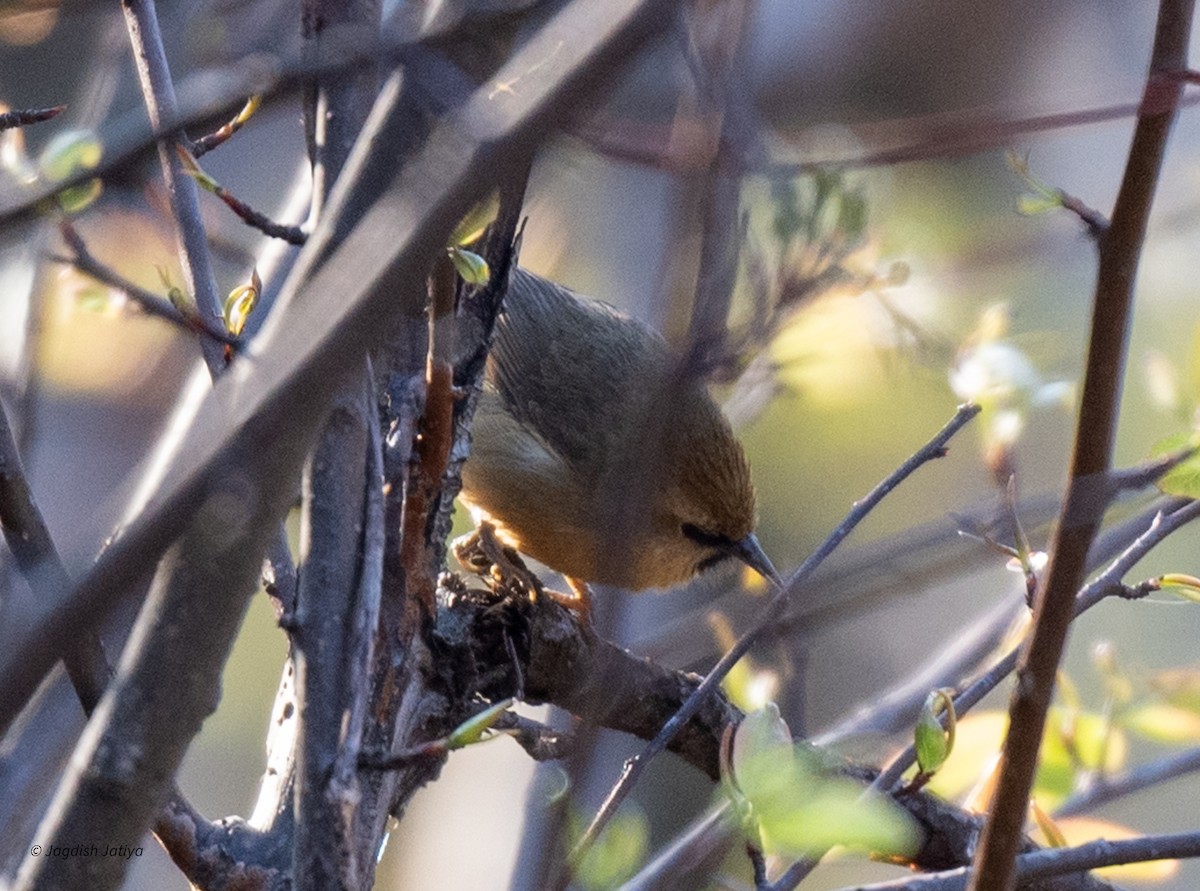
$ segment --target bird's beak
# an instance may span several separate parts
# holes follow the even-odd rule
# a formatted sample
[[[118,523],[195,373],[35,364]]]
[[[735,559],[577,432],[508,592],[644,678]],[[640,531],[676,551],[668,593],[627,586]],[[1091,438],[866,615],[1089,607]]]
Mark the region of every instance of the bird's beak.
[[[784,587],[784,582],[775,569],[769,558],[761,546],[755,535],[752,533],[733,545],[732,550],[733,555],[780,589]]]

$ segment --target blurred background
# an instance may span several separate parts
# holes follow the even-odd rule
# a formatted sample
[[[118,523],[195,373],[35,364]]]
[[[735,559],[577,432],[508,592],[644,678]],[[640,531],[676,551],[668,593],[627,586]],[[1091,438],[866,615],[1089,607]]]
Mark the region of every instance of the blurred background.
[[[755,650],[752,662],[796,733],[816,734],[922,665],[980,615],[1024,589],[1001,555],[957,535],[956,516],[993,504],[1010,471],[1022,498],[1054,508],[1066,468],[1095,266],[1095,248],[1077,217],[1038,205],[1039,183],[1064,190],[1106,214],[1116,194],[1134,121],[1128,114],[1085,123],[1082,113],[1137,104],[1149,56],[1156,6],[1147,0],[967,0],[759,0],[746,6],[749,23],[739,66],[757,149],[740,185],[745,232],[731,315],[737,349],[714,373],[714,386],[745,442],[759,495],[760,540],[782,572],[796,567],[859,498],[938,429],[966,397],[984,400],[988,412],[956,440],[948,458],[925,468],[874,512],[845,547],[896,542],[899,557],[807,594],[822,613]],[[53,226],[36,218],[0,230],[0,366],[37,495],[72,571],[82,573],[120,517],[136,479],[198,359],[196,344],[46,255],[58,250]],[[708,180],[688,159],[696,123],[694,78],[680,41],[665,41],[613,78],[613,96],[540,152],[529,188],[521,263],[539,273],[619,306],[684,342],[701,248],[695,196]],[[379,871],[379,889],[520,887],[544,837],[539,821],[567,784],[560,767],[537,767],[505,739],[453,754],[440,780],[419,794],[390,840]],[[1195,261],[1200,228],[1200,114],[1185,106],[1172,139],[1142,262],[1117,449],[1120,466],[1142,461],[1159,441],[1189,429],[1200,390]],[[120,11],[107,5],[36,0],[0,4],[0,101],[20,109],[69,103],[59,119],[6,137],[3,191],[65,131],[112,132],[142,118]],[[224,700],[189,753],[180,785],[207,817],[250,811],[263,768],[264,738],[286,644],[265,597],[257,597],[226,672]],[[1100,713],[1112,694],[1112,660],[1137,689],[1151,689],[1168,668],[1196,669],[1197,607],[1166,598],[1104,604],[1076,623],[1065,668],[1081,710]],[[721,574],[664,596],[600,592],[598,621],[633,652],[699,672],[714,661],[723,634],[747,625],[764,592],[736,574]],[[113,179],[77,223],[93,254],[151,290],[179,280],[156,171],[146,162]],[[255,53],[265,58],[294,51],[300,36],[292,3],[177,2],[159,6],[177,80]],[[205,170],[250,205],[283,217],[305,152],[298,96],[268,102],[239,136],[203,160]],[[628,811],[628,870],[683,829],[715,799],[709,781],[667,755],[652,765]],[[1198,779],[1186,777],[1104,808],[1102,816],[1144,833],[1194,829]],[[244,280],[259,240],[214,199],[204,203],[226,291]],[[603,733],[573,791],[580,819],[588,819],[638,742]],[[1183,530],[1136,570],[1133,581],[1165,571],[1198,573],[1195,531]],[[824,867],[803,887],[828,888],[900,875],[895,868],[842,858]],[[184,882],[150,839],[128,888],[185,888]],[[1121,737],[1121,755],[1134,764],[1200,739],[1181,717],[1178,740]],[[996,123],[1075,113],[1074,125],[1021,133]],[[1154,886],[1180,890],[1200,886],[1200,866],[1184,864]],[[865,739],[850,750],[877,761],[888,742]],[[731,888],[748,881],[737,850],[727,865]],[[1045,522],[1026,528],[1034,548],[1046,543]],[[58,724],[65,738],[79,731],[69,711]]]

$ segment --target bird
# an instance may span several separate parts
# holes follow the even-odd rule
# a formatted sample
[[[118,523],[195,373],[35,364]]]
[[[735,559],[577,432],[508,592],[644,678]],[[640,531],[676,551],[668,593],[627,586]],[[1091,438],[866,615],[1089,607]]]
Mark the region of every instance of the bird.
[[[498,320],[473,423],[470,454],[463,468],[461,496],[477,525],[488,523],[502,543],[564,575],[584,613],[589,609],[590,585],[614,586],[633,591],[674,586],[728,559],[737,559],[777,585],[781,579],[755,536],[755,494],[744,450],[702,381],[689,373],[658,332],[601,301],[586,297],[515,266]]]

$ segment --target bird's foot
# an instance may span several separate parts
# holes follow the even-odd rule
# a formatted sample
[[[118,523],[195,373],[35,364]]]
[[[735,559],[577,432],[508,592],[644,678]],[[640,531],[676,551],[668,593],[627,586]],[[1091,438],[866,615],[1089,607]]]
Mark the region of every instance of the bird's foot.
[[[473,532],[456,540],[452,545],[455,556],[459,563],[469,571],[479,575],[494,593],[504,596],[521,597],[534,601],[545,590],[537,576],[526,567],[515,549],[502,543],[498,538],[492,525],[486,522],[480,524]]]
[[[560,592],[548,589],[543,589],[546,596],[558,604],[576,613],[582,622],[590,624],[591,618],[591,592],[585,581],[568,577],[566,580],[572,593]]]
[[[542,595],[577,614],[583,622],[590,623],[591,611],[591,594],[586,582],[572,578],[567,578],[571,593],[561,592],[546,588],[534,573],[527,568],[516,550],[500,541],[492,524],[483,522],[472,532],[451,543],[455,557],[464,568],[482,578],[490,590],[496,595],[523,598],[535,603]]]

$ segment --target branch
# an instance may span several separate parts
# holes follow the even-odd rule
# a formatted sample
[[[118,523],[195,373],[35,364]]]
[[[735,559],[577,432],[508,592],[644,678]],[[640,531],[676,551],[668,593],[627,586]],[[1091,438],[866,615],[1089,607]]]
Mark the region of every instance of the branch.
[[[1200,500],[1183,503],[1169,514],[1157,513],[1145,531],[1100,574],[1081,588],[1075,599],[1075,616],[1079,615],[1109,596],[1119,595],[1123,590],[1120,579],[1127,573],[1157,545],[1176,530],[1200,517]],[[1014,647],[985,674],[974,681],[954,699],[955,713],[961,717],[979,702],[1016,668],[1022,644]],[[899,782],[903,773],[915,763],[915,748],[911,745],[893,759],[877,779],[875,785],[876,791],[892,788]]]
[[[198,315],[189,315],[181,311],[168,300],[141,287],[125,278],[92,255],[84,241],[70,221],[64,219],[60,224],[60,233],[72,252],[73,257],[50,256],[52,261],[72,266],[101,283],[120,291],[148,315],[163,319],[193,334],[212,339],[215,343],[235,347],[240,346],[240,340],[221,328],[214,327]]]
[[[1015,852],[1027,812],[1027,804],[1059,662],[1076,608],[1076,593],[1083,578],[1086,556],[1108,500],[1095,484],[1110,470],[1136,271],[1155,188],[1183,83],[1172,74],[1186,68],[1193,3],[1188,0],[1162,0],[1143,104],[1111,222],[1099,240],[1099,264],[1088,355],[1066,498],[1050,551],[1051,560],[1035,605],[1033,630],[1022,660],[1010,707],[1010,723],[1003,750],[998,783],[970,885],[972,891],[1005,891],[1010,886]]]
[[[19,109],[0,113],[0,132],[5,130],[34,124],[51,120],[67,108],[66,104],[51,107],[36,109]]]
[[[180,141],[178,133],[171,132],[158,140],[158,152],[171,213],[174,221],[181,266],[186,286],[206,327],[222,319],[222,304],[215,278],[205,229],[201,218],[197,185],[184,170],[175,148]],[[154,0],[121,0],[147,111],[152,126],[158,133],[178,119],[178,103],[164,50]],[[213,343],[202,341],[201,347],[207,364],[215,376],[225,364],[222,349]]]
[[[1044,849],[1024,854],[1016,858],[1011,875],[1020,886],[1037,879],[1077,875],[1084,880],[1086,871],[1103,867],[1158,860],[1200,857],[1200,832],[1148,836],[1118,841],[1098,840],[1071,848]],[[846,889],[842,891],[963,891],[976,874],[974,868],[965,867],[946,872]],[[1060,887],[1054,884],[1039,883],[1038,887]]]
[[[398,79],[389,80],[379,111],[362,136],[366,149],[357,156],[352,178],[305,249],[321,255],[337,229],[347,234],[316,272],[300,263],[280,301],[289,323],[270,326],[259,336],[255,363],[236,363],[200,406],[190,434],[156,500],[114,541],[67,599],[34,607],[0,627],[0,727],[7,726],[52,663],[51,658],[82,624],[97,621],[185,527],[198,497],[230,467],[250,467],[257,452],[283,447],[290,438],[308,439],[341,374],[357,361],[361,348],[377,346],[392,323],[407,313],[419,318],[423,309],[396,302],[398,286],[421,275],[427,258],[443,248],[448,233],[472,204],[486,196],[496,174],[530,152],[552,123],[601,83],[610,65],[637,46],[671,16],[675,5],[665,0],[628,0],[600,9],[575,0],[532,37],[493,80],[500,83],[522,73],[526,90],[494,101],[490,81],[440,121],[400,176],[395,169],[397,139],[403,145],[404,122],[396,118]],[[562,29],[579,36],[574,54],[554,53]]]
[[[360,872],[373,860],[373,849],[355,844],[352,814],[359,799],[356,766],[372,669],[371,647],[376,631],[382,583],[382,472],[377,418],[369,361],[363,347],[358,370],[337,394],[304,471],[304,500],[301,517],[304,558],[300,571],[293,643],[299,718],[295,771],[294,805],[296,817],[293,877],[297,891],[358,887]],[[310,145],[314,176],[312,218],[319,221],[326,211],[328,194],[343,171],[355,137],[361,132],[378,88],[377,72],[371,67],[315,81],[313,102],[306,106],[306,128],[315,135]],[[351,27],[370,41],[378,36],[380,10],[378,3],[305,0],[302,17],[305,42],[312,54]],[[220,196],[236,211],[229,196],[223,189]]]
[[[1200,771],[1200,747],[1196,747],[1139,765],[1114,776],[1101,776],[1087,788],[1073,795],[1054,811],[1055,818],[1071,816],[1086,812],[1109,802],[1193,772]]]
[[[953,418],[927,443],[855,505],[843,521],[792,575],[767,604],[758,620],[716,664],[684,705],[662,728],[640,754],[627,761],[622,774],[571,854],[571,862],[578,863],[614,814],[652,758],[663,751],[674,737],[700,708],[732,668],[742,657],[761,633],[785,610],[791,597],[820,565],[887,494],[925,463],[945,455],[948,442],[961,428],[979,413],[979,406],[968,404],[960,407]]]

